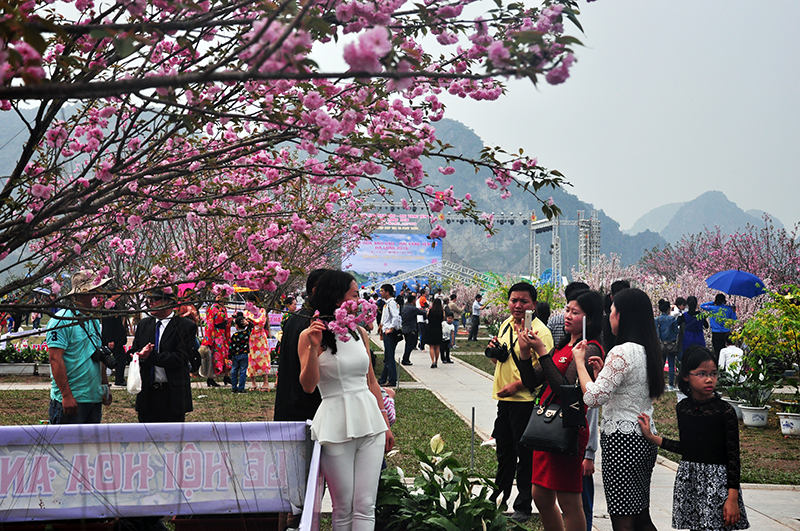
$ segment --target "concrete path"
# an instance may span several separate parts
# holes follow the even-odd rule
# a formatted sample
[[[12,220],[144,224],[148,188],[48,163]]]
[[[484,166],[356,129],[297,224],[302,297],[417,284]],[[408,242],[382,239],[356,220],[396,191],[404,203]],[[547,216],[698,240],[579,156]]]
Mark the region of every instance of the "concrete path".
[[[416,380],[431,391],[471,425],[472,408],[475,408],[475,419],[476,433],[485,440],[490,436],[496,412],[496,402],[492,398],[492,377],[453,357],[454,364],[439,364],[437,369],[431,369],[429,354],[415,349],[411,356],[412,366],[404,367]],[[742,489],[751,531],[786,531],[791,529],[800,531],[800,486],[759,485],[743,484]],[[671,520],[674,477],[678,465],[659,456],[651,484],[651,515],[657,530],[668,530],[672,528]],[[602,452],[598,452],[597,472],[595,476],[595,502],[593,528],[599,531],[613,530],[608,516],[602,485]],[[461,342],[461,348],[452,352],[458,354],[467,352],[470,343]],[[402,342],[398,347],[398,352],[402,352]],[[408,384],[401,382],[400,387]]]

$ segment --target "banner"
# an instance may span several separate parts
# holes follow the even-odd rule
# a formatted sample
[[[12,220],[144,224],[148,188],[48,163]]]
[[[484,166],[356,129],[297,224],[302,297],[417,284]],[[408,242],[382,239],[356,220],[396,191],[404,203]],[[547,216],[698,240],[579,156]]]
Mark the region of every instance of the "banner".
[[[423,234],[404,234],[378,233],[373,235],[373,240],[362,242],[354,255],[350,258],[348,270],[356,276],[357,283],[362,284],[377,282],[438,262],[442,260],[442,251],[441,242],[432,241]]]
[[[133,516],[279,512],[303,506],[310,449],[306,424],[297,422],[243,423],[91,424],[0,427],[0,522]]]

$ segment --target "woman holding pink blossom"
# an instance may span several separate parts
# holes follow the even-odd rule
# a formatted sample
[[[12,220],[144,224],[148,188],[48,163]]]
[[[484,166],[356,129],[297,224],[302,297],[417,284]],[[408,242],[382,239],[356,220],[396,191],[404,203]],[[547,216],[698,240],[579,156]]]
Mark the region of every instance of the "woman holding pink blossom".
[[[372,367],[367,332],[357,323],[356,309],[364,309],[366,304],[359,305],[358,286],[351,274],[340,271],[327,271],[318,281],[309,302],[316,315],[310,325],[299,337],[298,352],[301,364],[300,383],[308,394],[318,387],[323,399],[312,422],[311,434],[322,446],[321,469],[330,489],[333,508],[332,527],[334,531],[370,531],[374,529],[377,491],[383,454],[393,448],[394,440],[380,389]],[[374,318],[370,307],[369,318]]]

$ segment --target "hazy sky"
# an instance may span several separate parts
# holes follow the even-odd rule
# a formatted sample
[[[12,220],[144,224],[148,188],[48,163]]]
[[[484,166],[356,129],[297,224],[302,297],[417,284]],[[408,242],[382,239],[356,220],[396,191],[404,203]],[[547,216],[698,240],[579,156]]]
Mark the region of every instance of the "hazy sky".
[[[790,227],[800,220],[800,30],[800,2],[796,0],[723,1],[673,0],[668,2],[602,0],[589,4],[581,2],[584,35],[568,23],[568,33],[579,37],[586,46],[577,49],[577,61],[566,84],[554,87],[542,82],[537,90],[528,80],[509,83],[509,95],[496,102],[473,102],[449,97],[447,116],[467,124],[489,145],[500,145],[508,149],[523,148],[544,166],[561,170],[574,187],[567,190],[604,211],[626,229],[650,209],[669,203],[688,201],[709,190],[719,190],[744,210],[755,208],[770,212]]]

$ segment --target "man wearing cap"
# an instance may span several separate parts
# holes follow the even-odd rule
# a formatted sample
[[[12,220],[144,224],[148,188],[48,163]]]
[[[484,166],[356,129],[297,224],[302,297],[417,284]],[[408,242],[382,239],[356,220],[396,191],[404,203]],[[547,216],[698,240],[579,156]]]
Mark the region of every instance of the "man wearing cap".
[[[197,325],[189,319],[174,314],[175,303],[172,295],[159,288],[148,293],[149,315],[138,323],[130,353],[139,354],[142,389],[136,399],[136,408],[139,422],[184,422],[186,413],[193,411],[191,392],[189,365],[197,333]]]
[[[51,387],[49,413],[49,424],[67,424],[100,423],[102,418],[102,404],[110,405],[112,400],[108,385],[106,369],[96,352],[102,346],[101,327],[97,317],[91,314],[92,300],[98,296],[96,290],[112,279],[102,278],[89,269],[72,275],[72,292],[73,307],[60,310],[48,323],[46,339],[51,369]]]

